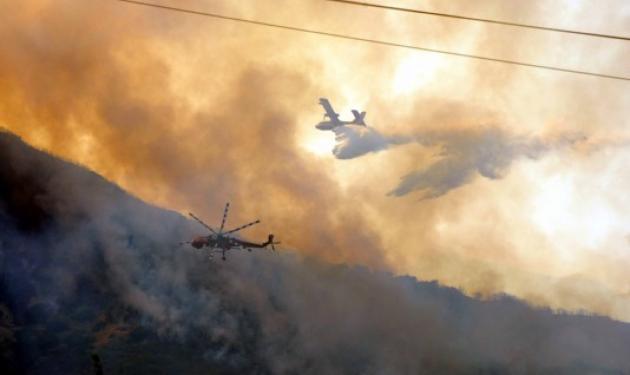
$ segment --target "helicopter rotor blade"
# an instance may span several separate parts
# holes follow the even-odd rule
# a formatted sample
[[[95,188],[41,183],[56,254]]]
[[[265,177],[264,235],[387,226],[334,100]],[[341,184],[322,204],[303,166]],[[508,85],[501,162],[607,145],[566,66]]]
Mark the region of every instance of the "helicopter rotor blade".
[[[228,213],[230,203],[228,201],[225,206],[224,211],[221,226],[219,230],[219,233],[223,233],[223,231]]]
[[[225,233],[225,234],[229,234],[234,233],[241,230],[254,225],[260,223],[260,220],[257,220],[252,222],[241,226],[226,232]]]
[[[189,212],[189,215],[199,223],[209,230],[211,232],[214,234],[217,234],[217,232],[210,227],[210,226],[205,223],[200,219],[193,214]]]

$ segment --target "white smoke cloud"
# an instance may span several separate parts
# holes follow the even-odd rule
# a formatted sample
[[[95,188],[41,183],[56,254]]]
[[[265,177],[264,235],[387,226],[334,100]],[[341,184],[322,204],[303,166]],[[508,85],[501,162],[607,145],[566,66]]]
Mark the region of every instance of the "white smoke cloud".
[[[372,127],[368,127],[351,125],[347,125],[333,128],[336,143],[332,152],[335,157],[339,159],[350,159],[362,156],[369,153],[379,152],[388,148],[392,145],[407,143],[409,140],[404,137],[391,137],[385,136]]]
[[[512,135],[497,127],[487,127],[473,130],[467,129],[458,129],[420,133],[412,135],[383,135],[372,127],[342,126],[334,129],[336,144],[332,153],[339,159],[354,159],[370,153],[382,151],[394,146],[415,142],[428,147],[433,146],[441,147],[441,151],[433,163],[419,168],[403,176],[400,183],[387,194],[400,197],[415,192],[420,192],[421,199],[428,199],[440,197],[450,191],[470,182],[478,175],[491,179],[500,179],[507,173],[512,162],[519,158],[536,159],[552,149],[586,139],[582,135],[568,134],[553,140],[545,140],[538,138]]]
[[[421,192],[421,199],[435,198],[445,194],[449,191],[472,181],[477,174],[490,179],[500,179],[506,174],[510,166],[515,159],[522,157],[530,159],[536,159],[549,149],[549,145],[537,139],[531,139],[511,136],[497,128],[488,128],[480,131],[465,131],[437,133],[417,136],[417,140],[425,145],[438,145],[442,147],[439,159],[432,164],[403,176],[399,185],[387,194],[394,196],[401,196],[414,192]]]

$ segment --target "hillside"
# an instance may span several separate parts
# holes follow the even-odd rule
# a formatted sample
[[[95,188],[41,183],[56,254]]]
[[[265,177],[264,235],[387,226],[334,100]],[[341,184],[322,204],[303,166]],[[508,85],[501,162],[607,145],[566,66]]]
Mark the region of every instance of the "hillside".
[[[176,244],[199,231],[198,226],[176,213],[145,204],[91,171],[34,149],[9,133],[0,132],[0,359],[9,374],[93,374],[91,353],[99,353],[105,374],[442,374],[518,373],[581,374],[630,374],[630,325],[595,316],[559,314],[533,308],[508,296],[485,301],[470,298],[451,288],[354,266],[330,265],[294,254],[265,252],[232,254],[228,261],[210,260],[200,252]]]

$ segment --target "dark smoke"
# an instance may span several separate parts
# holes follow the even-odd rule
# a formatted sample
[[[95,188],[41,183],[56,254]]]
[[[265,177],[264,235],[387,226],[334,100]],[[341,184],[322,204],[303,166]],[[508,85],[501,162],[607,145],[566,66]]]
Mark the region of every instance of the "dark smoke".
[[[93,173],[29,148],[15,137],[5,133],[0,135],[0,219],[2,274],[0,294],[0,347],[12,373],[76,374],[91,369],[91,353],[99,354],[105,373],[197,373],[350,374],[471,373],[620,373],[630,371],[626,350],[630,345],[630,326],[601,317],[555,314],[547,310],[536,310],[507,296],[484,301],[469,298],[454,289],[358,267],[335,266],[284,252],[232,253],[226,262],[208,260],[204,254],[175,244],[203,230],[177,214],[146,205]]]

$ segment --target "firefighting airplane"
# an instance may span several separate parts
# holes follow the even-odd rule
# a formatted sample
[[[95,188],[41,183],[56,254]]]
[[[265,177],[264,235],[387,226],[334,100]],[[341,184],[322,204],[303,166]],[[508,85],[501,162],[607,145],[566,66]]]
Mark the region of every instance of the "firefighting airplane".
[[[365,111],[361,112],[354,109],[353,108],[352,112],[354,116],[354,120],[350,121],[343,121],[339,120],[339,114],[335,112],[327,98],[319,98],[319,104],[322,105],[326,113],[324,115],[324,120],[317,124],[315,127],[320,130],[331,130],[337,127],[345,125],[355,125],[366,126],[364,120],[366,113]]]
[[[254,248],[265,248],[270,245],[275,252],[275,246],[281,242],[274,242],[274,234],[269,234],[267,241],[260,243],[255,243],[244,241],[232,236],[232,234],[261,222],[258,219],[252,222],[224,232],[224,229],[230,204],[228,202],[225,207],[221,227],[216,231],[193,214],[189,213],[191,217],[211,232],[209,236],[197,236],[191,241],[179,243],[181,244],[188,244],[197,249],[201,249],[205,247],[210,247],[210,258],[216,252],[221,252],[223,260],[226,260],[226,252],[233,249],[246,249],[249,251]]]

